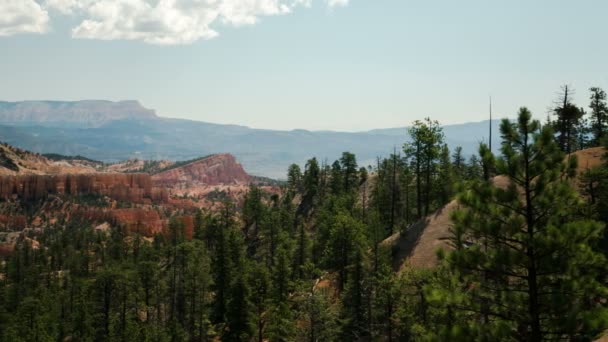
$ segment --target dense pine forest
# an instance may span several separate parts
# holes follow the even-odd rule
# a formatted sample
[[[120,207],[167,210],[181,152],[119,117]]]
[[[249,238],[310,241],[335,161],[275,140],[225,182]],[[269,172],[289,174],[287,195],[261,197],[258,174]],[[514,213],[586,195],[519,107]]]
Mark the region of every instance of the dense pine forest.
[[[576,150],[608,145],[608,108],[605,91],[593,87],[584,108],[572,102],[570,89],[564,86],[547,121],[535,121],[527,108],[520,108],[516,120],[503,120],[500,127],[501,146],[479,145],[479,154],[466,157],[458,146],[446,146],[440,123],[428,118],[413,123],[404,135],[404,145],[372,166],[358,165],[356,156],[348,152],[332,163],[312,158],[303,166],[291,165],[281,192],[267,193],[252,184],[243,203],[222,202],[218,210],[201,210],[196,216],[193,239],[187,239],[181,221],[172,219],[168,231],[151,239],[113,227],[110,232],[97,231],[89,222],[75,218],[44,231],[38,241],[42,247],[34,249],[28,239],[22,239],[14,253],[2,260],[0,271],[0,341],[478,341],[535,341],[552,340],[591,341],[600,338],[608,328],[608,274],[607,270],[608,240],[604,227],[608,220],[608,153],[600,165],[577,174]],[[384,242],[389,236],[410,234],[412,226],[456,199],[460,205],[452,214],[447,250],[439,251],[437,266],[423,269],[394,264],[394,250]]]

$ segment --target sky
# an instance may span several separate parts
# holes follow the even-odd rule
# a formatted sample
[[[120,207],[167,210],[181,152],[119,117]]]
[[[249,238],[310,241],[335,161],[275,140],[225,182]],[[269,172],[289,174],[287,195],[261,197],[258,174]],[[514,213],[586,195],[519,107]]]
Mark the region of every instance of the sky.
[[[484,120],[488,115],[488,102],[491,95],[495,117],[514,117],[519,107],[528,106],[537,118],[544,119],[562,84],[568,84],[576,90],[575,103],[587,107],[590,86],[600,86],[608,91],[608,1],[602,0],[461,0],[15,0],[0,0],[0,101],[38,100],[135,99],[161,116],[272,129],[300,129],[354,131],[403,126],[427,116],[446,124]]]

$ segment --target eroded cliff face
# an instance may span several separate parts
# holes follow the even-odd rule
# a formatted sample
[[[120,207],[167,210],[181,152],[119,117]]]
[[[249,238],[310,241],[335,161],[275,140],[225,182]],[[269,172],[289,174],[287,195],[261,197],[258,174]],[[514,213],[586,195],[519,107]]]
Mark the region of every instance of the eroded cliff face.
[[[218,154],[185,164],[159,161],[157,167],[176,167],[151,176],[147,173],[127,173],[140,169],[149,169],[154,172],[145,162],[128,162],[112,165],[79,165],[80,161],[66,160],[52,161],[42,156],[0,144],[0,151],[4,152],[0,172],[0,254],[11,254],[20,238],[26,239],[33,229],[41,233],[45,228],[52,227],[74,220],[91,224],[96,230],[105,231],[116,228],[123,229],[126,234],[139,234],[149,240],[157,234],[168,234],[169,221],[176,219],[182,225],[186,238],[192,238],[194,230],[194,216],[199,208],[214,209],[225,197],[240,202],[247,191],[251,178],[231,154]],[[33,242],[37,243],[36,236],[32,235]],[[90,198],[86,195],[98,196]]]
[[[156,174],[152,177],[153,181],[156,186],[164,186],[172,188],[179,188],[184,186],[201,185],[236,185],[247,184],[250,180],[250,176],[246,173],[241,164],[236,161],[235,157],[230,154],[217,154],[185,165]]]
[[[185,198],[169,198],[173,196],[191,195],[196,198],[205,200],[207,195],[212,192],[221,192],[236,199],[245,192],[251,178],[231,154],[219,154],[198,160],[194,162],[165,171],[152,176],[145,173],[109,173],[103,172],[54,174],[50,173],[44,174],[23,173],[9,174],[0,174],[0,201],[5,200],[36,201],[46,198],[50,195],[93,195],[106,196],[114,200],[135,204],[155,204],[170,205],[174,207],[193,207],[195,203]],[[204,206],[210,203],[197,201],[195,206]]]
[[[162,189],[153,188],[151,177],[147,174],[98,173],[94,174],[35,175],[0,176],[0,199],[8,199],[17,198],[28,201],[41,199],[51,194],[64,195],[86,195],[90,194],[106,196],[116,200],[137,203],[163,202],[168,200],[168,193]]]
[[[163,232],[166,228],[168,223],[168,219],[161,216],[157,210],[147,210],[140,208],[128,208],[124,209],[115,209],[110,212],[112,223],[113,225],[120,226],[126,229],[126,233],[129,234],[135,233],[140,234],[146,237],[152,237],[156,234]]]

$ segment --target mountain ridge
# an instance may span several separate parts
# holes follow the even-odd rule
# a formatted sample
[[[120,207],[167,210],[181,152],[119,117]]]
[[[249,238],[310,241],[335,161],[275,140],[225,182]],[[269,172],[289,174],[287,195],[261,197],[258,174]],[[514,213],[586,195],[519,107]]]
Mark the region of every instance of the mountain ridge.
[[[155,111],[144,107],[136,100],[113,101],[103,100],[86,100],[76,101],[31,100],[14,102],[0,101],[0,121],[15,124],[27,124],[36,123],[54,126],[69,125],[69,126],[85,128],[98,127],[109,122],[124,119],[150,119],[157,118]]]
[[[40,153],[56,153],[64,155],[78,155],[106,162],[115,162],[128,159],[170,160],[175,161],[192,159],[205,155],[221,153],[232,153],[252,175],[283,179],[288,166],[293,163],[302,165],[313,156],[321,161],[338,159],[344,150],[355,153],[361,166],[373,165],[377,157],[389,155],[395,146],[399,149],[407,139],[406,127],[354,132],[314,131],[299,129],[287,131],[251,128],[239,125],[226,125],[192,120],[169,118],[146,114],[155,111],[146,109],[144,115],[106,116],[102,113],[93,122],[75,123],[59,127],[56,121],[25,122],[6,122],[6,116],[0,115],[0,137],[9,144]],[[487,136],[488,121],[475,123],[443,126],[446,133],[446,142],[451,146],[462,146],[465,155],[475,154],[479,142]],[[493,144],[499,147],[499,134],[495,134]],[[497,133],[499,121],[495,120],[492,125]],[[138,102],[134,103],[143,108]],[[136,105],[132,103],[126,107]]]

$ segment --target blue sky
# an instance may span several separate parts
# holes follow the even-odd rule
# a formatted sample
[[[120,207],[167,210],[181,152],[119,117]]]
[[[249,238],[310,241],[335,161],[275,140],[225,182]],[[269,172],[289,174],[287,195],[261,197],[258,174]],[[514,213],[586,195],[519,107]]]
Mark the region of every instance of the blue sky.
[[[469,1],[349,0],[100,0],[0,0],[0,100],[24,100],[137,99],[163,116],[277,129],[309,129],[360,130],[408,125],[415,119],[429,116],[447,124],[486,119],[489,95],[493,96],[496,115],[513,117],[520,106],[528,106],[538,118],[544,118],[561,84],[569,84],[576,89],[576,104],[586,107],[589,86],[608,87],[608,0]]]

